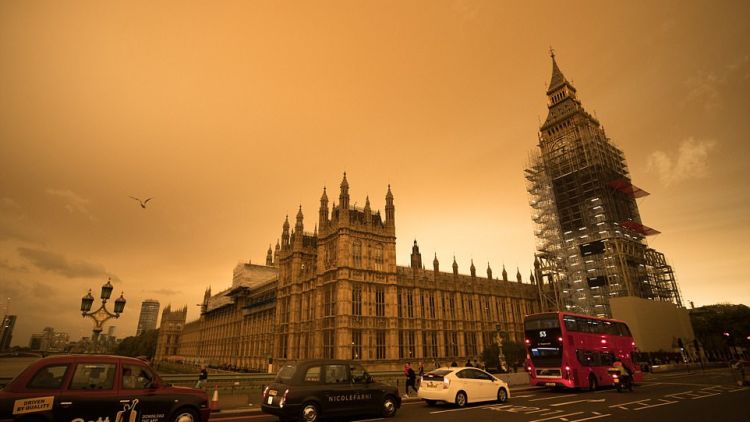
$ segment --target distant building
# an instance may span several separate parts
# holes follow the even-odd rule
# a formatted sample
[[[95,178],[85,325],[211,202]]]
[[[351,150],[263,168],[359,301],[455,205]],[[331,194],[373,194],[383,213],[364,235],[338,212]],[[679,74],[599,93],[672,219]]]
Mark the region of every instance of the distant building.
[[[31,337],[29,345],[30,348],[35,351],[46,352],[61,352],[66,350],[69,342],[69,335],[64,332],[56,332],[53,327],[45,327],[42,333],[34,334]]]
[[[5,351],[10,349],[11,345],[13,332],[15,324],[17,317],[16,315],[6,315],[2,322],[2,326],[0,326],[0,351]]]
[[[302,210],[298,211],[293,231],[287,219],[283,224],[281,238],[274,251],[269,247],[265,265],[242,264],[235,269],[231,287],[216,294],[206,290],[199,320],[186,324],[176,348],[160,356],[177,355],[185,361],[226,367],[267,370],[270,362],[276,368],[288,361],[313,358],[355,359],[365,362],[372,370],[399,369],[405,360],[449,363],[453,360],[480,359],[482,351],[495,342],[499,331],[509,341],[523,342],[523,317],[540,310],[538,291],[532,275],[525,284],[519,270],[512,282],[504,268],[499,279],[487,264],[486,276],[478,275],[473,261],[469,268],[469,275],[459,274],[455,258],[448,272],[441,271],[436,256],[430,270],[424,267],[418,244],[414,242],[409,266],[396,266],[395,206],[390,186],[385,197],[385,214],[372,210],[368,197],[363,208],[350,205],[348,181],[343,177],[338,204],[329,207],[327,193],[323,191],[316,229],[305,233]],[[158,345],[174,344],[175,331],[163,331],[161,326]]]
[[[647,246],[646,236],[660,233],[642,223],[636,199],[649,194],[633,184],[622,150],[609,139],[598,119],[585,110],[572,83],[565,78],[552,53],[552,77],[547,91],[549,115],[539,129],[539,149],[532,157],[526,172],[537,241],[535,268],[543,310],[562,310],[605,317],[612,316],[611,298],[629,296],[672,303],[681,308],[681,297],[673,271],[662,253]]]
[[[172,312],[171,305],[167,305],[163,311],[159,331],[155,356],[155,361],[165,360],[170,357],[177,356],[182,334],[185,325],[187,312],[187,306]]]
[[[142,302],[140,314],[137,328],[135,336],[140,336],[143,332],[156,329],[160,306],[159,300],[147,299]]]

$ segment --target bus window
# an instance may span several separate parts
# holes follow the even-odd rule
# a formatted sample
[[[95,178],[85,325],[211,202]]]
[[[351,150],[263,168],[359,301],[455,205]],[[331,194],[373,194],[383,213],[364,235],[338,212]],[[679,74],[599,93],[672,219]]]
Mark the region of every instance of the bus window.
[[[617,323],[619,334],[619,335],[623,336],[632,337],[631,333],[627,325],[623,323]]]
[[[565,327],[567,331],[579,331],[577,321],[578,320],[574,317],[570,316],[564,316],[563,320],[564,320]]]
[[[557,315],[542,315],[542,316],[530,318],[527,318],[525,322],[525,330],[541,330],[555,328],[559,328],[559,323]]]
[[[607,321],[603,321],[602,324],[602,329],[604,334],[613,335],[620,335],[619,329],[616,323],[611,322]]]
[[[594,359],[593,352],[584,350],[577,350],[576,355],[578,360],[581,365],[586,366],[592,366]]]

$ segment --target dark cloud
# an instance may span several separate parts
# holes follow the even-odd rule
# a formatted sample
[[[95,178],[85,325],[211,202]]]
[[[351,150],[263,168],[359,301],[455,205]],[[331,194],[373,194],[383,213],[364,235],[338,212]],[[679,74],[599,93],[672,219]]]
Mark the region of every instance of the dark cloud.
[[[100,265],[90,263],[80,260],[71,260],[60,254],[44,250],[20,247],[17,250],[21,256],[29,261],[38,268],[44,270],[57,273],[70,278],[83,277],[96,277],[108,275],[104,267]],[[115,276],[109,275],[116,281],[119,279]]]
[[[9,262],[5,259],[0,259],[0,268],[1,268],[17,272],[27,272],[29,271],[27,267],[25,266],[18,266],[13,264]]]
[[[169,289],[164,288],[164,289],[153,290],[149,290],[146,292],[160,295],[169,296],[174,295],[180,293],[180,291]]]

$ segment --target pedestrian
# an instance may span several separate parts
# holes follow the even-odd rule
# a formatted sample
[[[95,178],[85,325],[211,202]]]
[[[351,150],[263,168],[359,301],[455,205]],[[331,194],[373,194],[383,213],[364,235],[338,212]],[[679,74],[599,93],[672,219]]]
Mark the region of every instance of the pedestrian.
[[[454,359],[451,364],[451,367],[458,367],[458,365],[455,359]]]
[[[465,364],[465,367],[471,367],[472,365],[471,360],[467,358],[467,360]]]
[[[416,375],[415,371],[411,368],[410,361],[405,365],[406,373],[405,396],[405,397],[409,398],[409,386],[417,393],[417,389],[415,383],[416,379]]]
[[[198,380],[196,383],[195,388],[199,389],[203,389],[206,383],[207,383],[208,373],[205,365],[202,365]]]

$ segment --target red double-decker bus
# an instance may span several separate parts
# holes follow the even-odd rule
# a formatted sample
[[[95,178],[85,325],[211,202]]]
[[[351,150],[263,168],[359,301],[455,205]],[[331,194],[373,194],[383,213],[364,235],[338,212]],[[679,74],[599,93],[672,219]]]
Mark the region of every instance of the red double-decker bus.
[[[537,386],[596,389],[599,385],[612,385],[613,381],[607,371],[617,357],[634,372],[634,379],[637,383],[643,377],[638,365],[633,363],[633,356],[636,346],[628,326],[622,321],[561,312],[535,314],[526,316],[524,323],[527,355],[527,369],[530,375],[530,384]]]

